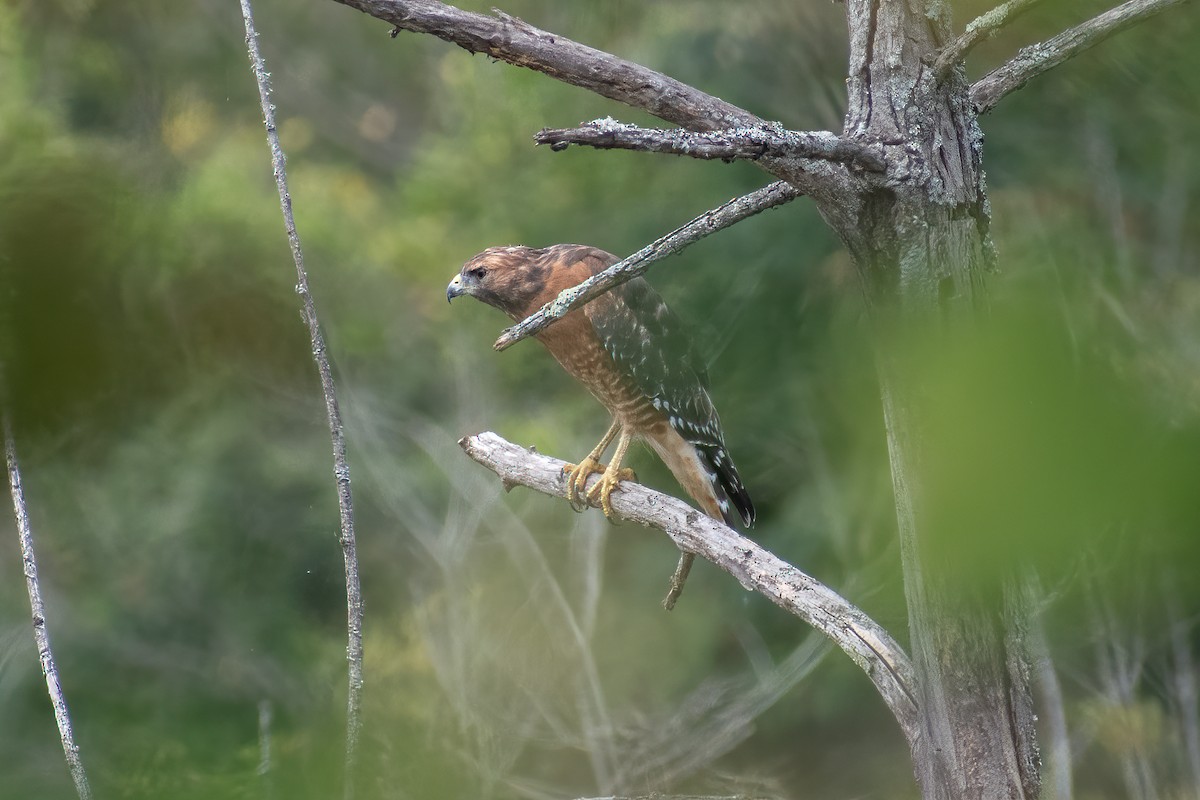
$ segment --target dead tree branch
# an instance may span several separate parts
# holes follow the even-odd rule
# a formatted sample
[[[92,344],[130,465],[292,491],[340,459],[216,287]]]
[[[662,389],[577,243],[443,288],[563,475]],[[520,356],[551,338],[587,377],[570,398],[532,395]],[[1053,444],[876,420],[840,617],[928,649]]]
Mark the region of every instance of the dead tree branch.
[[[469,12],[435,0],[336,0],[343,4],[390,23],[400,30],[429,34],[474,53],[483,53],[498,60],[546,74],[557,80],[580,87],[633,107],[642,109],[661,119],[696,130],[709,130],[747,125],[761,125],[764,121],[747,111],[656,71],[535,27],[515,17],[495,10],[493,16]]]
[[[353,780],[360,730],[363,681],[363,609],[354,524],[353,506],[344,430],[325,342],[309,287],[299,236],[296,229],[286,172],[285,157],[277,132],[270,94],[269,75],[260,51],[249,0],[240,0],[245,26],[245,39],[253,73],[256,80],[286,232],[295,265],[297,277],[296,291],[301,296],[303,316],[309,332],[312,352],[318,371],[325,403],[333,453],[334,475],[340,515],[340,543],[343,551],[347,600],[348,644],[347,648],[348,670],[347,724],[345,759],[344,796],[348,799],[353,796]]]
[[[335,0],[395,26],[393,33],[403,30],[433,35],[473,53],[481,53],[516,66],[523,67],[647,112],[659,118],[694,131],[711,131],[742,127],[763,127],[768,122],[748,111],[659,72],[533,26],[513,16],[495,10],[492,16],[468,12],[435,0]],[[763,158],[757,162],[764,170],[797,186],[804,194],[831,199],[846,193],[847,175],[841,164],[803,160]]]
[[[908,657],[886,630],[831,589],[717,521],[707,517],[681,501],[639,485],[624,481],[612,497],[612,506],[618,517],[665,531],[682,551],[698,554],[734,577],[747,589],[759,592],[777,605],[795,615],[831,639],[867,674],[898,722],[910,746],[918,736],[914,673]],[[471,458],[495,472],[507,486],[522,485],[552,496],[563,496],[565,491],[564,470],[565,462],[526,450],[489,431],[461,439],[459,444]]]
[[[939,79],[944,78],[954,66],[962,62],[976,45],[990,37],[1040,0],[1010,0],[969,22],[961,35],[942,50],[935,63],[934,70]]]
[[[970,98],[979,114],[987,113],[1006,95],[1021,88],[1031,79],[1057,66],[1115,34],[1170,8],[1191,0],[1130,0],[1042,43],[1025,47],[1009,62],[993,70],[970,87]]]
[[[517,342],[542,330],[555,321],[614,287],[646,272],[653,263],[678,252],[707,236],[767,209],[786,203],[801,195],[800,191],[786,182],[778,181],[744,196],[733,199],[718,207],[706,212],[582,283],[560,293],[558,297],[521,322],[505,330],[493,345],[497,351],[503,351]]]
[[[74,736],[68,708],[50,643],[45,609],[41,594],[32,532],[23,490],[20,472],[10,421],[6,413],[3,419],[3,434],[8,475],[32,616],[35,640],[42,669],[59,731],[65,758],[80,800],[91,800],[92,793]]]
[[[683,129],[648,129],[605,118],[585,123],[575,128],[559,129],[544,129],[533,136],[537,145],[549,144],[556,152],[572,144],[584,145],[600,149],[622,149],[687,156],[699,159],[742,159],[755,160],[766,157],[786,158],[791,157],[855,163],[871,171],[884,172],[886,163],[880,154],[859,143],[850,141],[828,131],[804,132],[790,131],[775,123],[760,127],[743,127],[716,131],[696,132]]]

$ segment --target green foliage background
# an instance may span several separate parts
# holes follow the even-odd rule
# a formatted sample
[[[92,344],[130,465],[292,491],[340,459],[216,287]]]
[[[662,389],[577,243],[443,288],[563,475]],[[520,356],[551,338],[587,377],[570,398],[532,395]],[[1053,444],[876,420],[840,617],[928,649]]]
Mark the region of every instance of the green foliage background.
[[[404,34],[330,1],[256,3],[313,291],[327,332],[348,426],[366,600],[366,709],[362,797],[562,797],[687,789],[793,797],[914,797],[904,741],[867,681],[841,654],[824,654],[801,624],[702,565],[673,615],[658,610],[675,554],[664,538],[571,513],[565,503],[501,487],[457,451],[456,439],[484,428],[568,460],[581,457],[607,427],[601,410],[531,342],[497,356],[489,345],[505,320],[480,304],[445,304],[443,288],[464,260],[490,244],[584,242],[624,255],[702,211],[767,181],[759,169],[637,154],[534,149],[531,133],[602,116],[652,123],[617,104],[425,38]],[[331,797],[340,791],[345,681],[342,569],[323,409],[303,330],[236,2],[16,1],[0,5],[0,357],[37,538],[53,638],[85,762],[101,798]],[[1124,797],[1122,765],[1135,756],[1151,766],[1164,796],[1189,796],[1167,621],[1195,622],[1200,374],[1200,228],[1196,221],[1200,79],[1197,12],[1188,6],[1118,37],[1015,93],[983,122],[999,262],[987,324],[924,376],[942,423],[931,433],[947,553],[972,571],[1033,557],[1054,597],[1046,626],[1073,727],[1079,797]],[[652,281],[696,331],[733,452],[761,510],[756,539],[847,594],[903,639],[906,624],[884,441],[866,322],[852,265],[811,206],[803,200],[744,223],[654,268]],[[503,9],[538,25],[656,68],[796,129],[840,129],[846,54],[843,9],[835,4],[514,0]],[[72,797],[32,640],[16,537],[4,521],[0,563],[0,797]],[[971,56],[973,76],[1105,5],[1047,2]],[[1105,699],[1101,657],[1106,646],[1137,656],[1139,678],[1126,696]],[[632,464],[647,483],[676,492],[671,477],[643,450]],[[778,697],[751,713],[736,703],[778,680]],[[260,710],[269,712],[270,769],[260,771]],[[960,25],[985,6],[955,3]]]

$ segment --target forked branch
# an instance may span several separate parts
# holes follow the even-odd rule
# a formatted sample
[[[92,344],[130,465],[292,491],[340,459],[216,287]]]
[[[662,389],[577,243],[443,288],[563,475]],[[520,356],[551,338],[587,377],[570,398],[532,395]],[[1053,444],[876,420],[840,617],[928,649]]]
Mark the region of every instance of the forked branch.
[[[558,297],[521,322],[505,330],[493,345],[496,350],[501,351],[542,330],[571,311],[582,306],[610,289],[646,272],[653,263],[678,252],[707,236],[767,209],[789,202],[802,194],[796,188],[783,181],[778,181],[744,196],[736,198],[699,216],[596,275],[575,286],[560,293]]]
[[[830,588],[717,521],[705,516],[680,500],[633,483],[623,482],[611,498],[612,507],[618,517],[665,531],[682,551],[698,554],[737,579],[746,589],[756,591],[830,638],[867,674],[898,722],[911,747],[918,736],[914,673],[910,660],[898,643],[877,623]],[[462,439],[459,444],[471,458],[495,472],[507,486],[522,485],[552,496],[563,496],[565,491],[564,462],[524,449],[489,431]]]
[[[1029,80],[1057,66],[1117,33],[1174,6],[1189,2],[1191,0],[1130,0],[1042,43],[1024,47],[1013,60],[992,71],[971,86],[970,93],[971,100],[979,114],[987,113],[1006,95],[1023,87]]]
[[[886,164],[880,154],[859,143],[850,141],[826,131],[807,132],[789,131],[777,123],[756,127],[743,127],[714,131],[695,132],[682,129],[648,129],[604,118],[566,129],[544,129],[533,136],[537,145],[549,144],[552,150],[561,150],[572,144],[584,145],[600,149],[621,149],[689,156],[693,158],[726,160],[794,157],[856,163],[871,171],[885,171]]]

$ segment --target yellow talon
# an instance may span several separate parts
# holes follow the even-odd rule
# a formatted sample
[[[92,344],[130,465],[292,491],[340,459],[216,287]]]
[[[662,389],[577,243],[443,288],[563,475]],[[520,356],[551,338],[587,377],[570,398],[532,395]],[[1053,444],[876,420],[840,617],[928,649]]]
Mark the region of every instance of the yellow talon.
[[[619,468],[631,440],[627,433],[621,433],[621,424],[615,420],[608,431],[593,451],[577,465],[565,465],[562,470],[566,476],[566,498],[574,510],[581,512],[589,504],[594,505],[598,496],[603,513],[611,520],[613,516],[610,496],[622,480],[637,481],[636,474],[630,468]],[[612,441],[620,433],[620,437],[610,465],[606,467],[598,460]],[[591,475],[603,473],[603,477],[585,493],[587,481]]]
[[[587,504],[587,499],[582,496],[588,479],[593,474],[599,474],[606,470],[605,466],[589,455],[577,465],[564,465],[563,470],[567,477],[567,484],[565,496],[572,508],[581,513]]]
[[[595,504],[597,494],[599,497],[600,505],[606,517],[612,520],[613,514],[611,503],[611,494],[617,488],[622,480],[637,481],[637,476],[631,468],[622,468],[614,472],[612,469],[606,469],[601,479],[587,493],[587,501],[591,504]]]

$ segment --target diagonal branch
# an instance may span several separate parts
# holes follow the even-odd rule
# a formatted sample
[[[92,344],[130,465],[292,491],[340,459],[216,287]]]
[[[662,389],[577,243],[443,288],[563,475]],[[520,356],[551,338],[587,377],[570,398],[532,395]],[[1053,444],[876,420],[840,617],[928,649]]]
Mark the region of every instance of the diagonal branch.
[[[701,215],[576,286],[565,290],[555,299],[524,320],[504,331],[494,344],[496,351],[504,350],[521,340],[539,332],[571,311],[580,307],[607,291],[646,272],[653,263],[678,252],[707,236],[767,209],[789,202],[802,194],[796,188],[783,181],[778,181],[749,194],[731,200]]]
[[[355,532],[353,506],[344,430],[329,358],[307,277],[300,240],[296,228],[288,186],[285,159],[277,131],[270,94],[269,75],[258,47],[258,35],[255,29],[250,0],[240,0],[245,27],[245,38],[250,64],[256,80],[286,234],[293,257],[297,277],[296,290],[302,300],[302,315],[309,332],[311,349],[322,387],[331,439],[335,485],[339,508],[340,524],[339,541],[343,552],[347,605],[347,650],[348,672],[347,717],[343,794],[347,800],[353,797],[355,768],[362,722],[363,664],[363,608]]]
[[[65,758],[80,800],[92,800],[92,793],[75,739],[66,700],[51,647],[38,574],[32,530],[29,519],[10,419],[5,411],[2,423],[5,454],[10,488],[31,609],[35,639],[42,669],[59,731]]]
[[[681,501],[639,485],[624,481],[612,497],[612,507],[618,517],[662,530],[685,552],[692,552],[708,560],[737,579],[746,589],[756,591],[830,638],[867,674],[898,722],[910,746],[914,746],[918,737],[915,679],[911,662],[899,644],[877,623],[831,589],[717,521],[707,517]],[[565,462],[536,453],[509,442],[489,431],[462,439],[459,444],[471,458],[497,473],[507,487],[519,484],[552,496],[562,496],[565,490],[564,473]]]
[[[954,66],[962,62],[974,47],[985,39],[989,38],[1040,0],[1010,0],[975,19],[966,26],[963,33],[940,52],[934,66],[934,71],[939,80],[944,78]]]
[[[794,157],[856,163],[872,171],[885,171],[886,164],[881,156],[862,144],[848,140],[826,131],[806,132],[788,131],[776,122],[760,127],[743,127],[713,131],[696,132],[683,129],[650,129],[618,122],[609,117],[566,129],[544,129],[533,136],[537,145],[549,144],[554,151],[562,150],[571,144],[585,145],[599,149],[622,149],[690,156],[694,158],[727,160]]]
[[[1174,6],[1183,4],[1191,0],[1129,0],[1121,5],[1107,11],[1042,43],[1025,47],[1009,62],[993,70],[971,86],[970,98],[979,114],[987,113],[1006,95],[1021,88],[1031,79],[1101,42],[1119,32]]]
[[[765,126],[765,120],[737,106],[649,68],[543,30],[497,10],[492,16],[469,12],[435,0],[335,0],[394,25],[393,35],[402,30],[433,35],[473,53],[483,53],[500,61],[537,71],[557,80],[643,110],[659,118],[691,130],[706,131]],[[797,186],[801,191],[829,206],[845,193],[849,179],[841,164],[785,159],[763,159],[756,163],[768,172]]]
[[[496,11],[493,16],[469,12],[435,0],[336,0],[343,4],[395,25],[396,29],[433,35],[473,53],[484,53],[493,58],[546,74],[557,80],[580,87],[633,107],[642,109],[661,119],[696,130],[709,130],[747,125],[763,124],[763,120],[747,111],[656,71],[535,27],[515,17]]]

